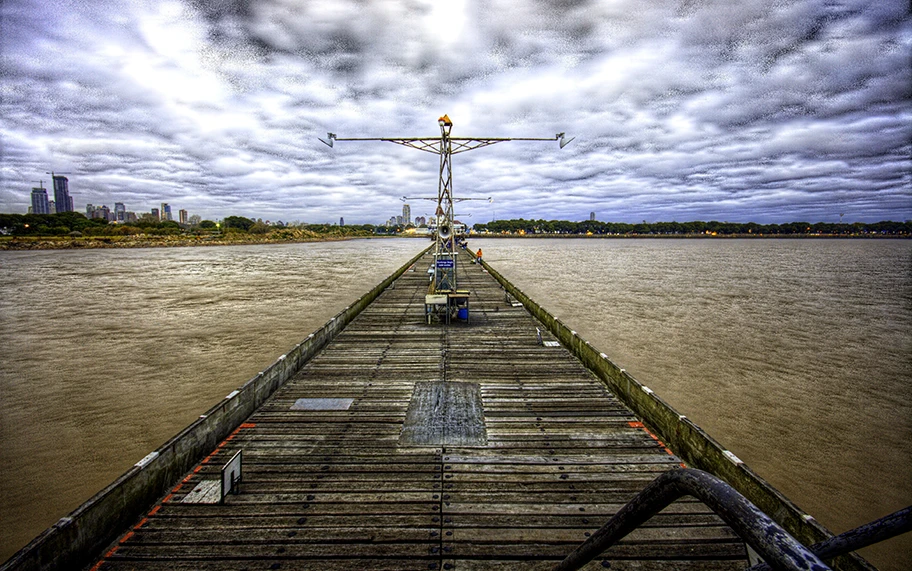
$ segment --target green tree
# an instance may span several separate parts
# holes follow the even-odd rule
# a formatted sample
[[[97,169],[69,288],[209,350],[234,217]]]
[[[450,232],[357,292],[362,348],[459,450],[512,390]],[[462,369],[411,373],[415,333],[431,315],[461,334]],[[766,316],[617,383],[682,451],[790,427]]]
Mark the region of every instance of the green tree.
[[[222,230],[231,229],[231,230],[247,232],[255,223],[252,219],[236,216],[228,216],[222,220]]]

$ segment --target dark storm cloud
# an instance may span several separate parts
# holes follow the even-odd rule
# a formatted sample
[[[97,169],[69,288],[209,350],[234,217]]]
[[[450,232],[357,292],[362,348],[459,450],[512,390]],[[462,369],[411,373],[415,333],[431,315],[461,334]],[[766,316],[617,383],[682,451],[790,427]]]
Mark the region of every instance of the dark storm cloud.
[[[59,2],[8,0],[2,4],[2,148],[0,210],[25,212],[30,187],[49,170],[68,171],[77,205],[122,202],[140,212],[164,202],[213,219],[232,214],[286,220],[380,222],[401,210],[399,197],[436,195],[437,157],[384,143],[341,143],[331,150],[315,140],[329,130],[344,136],[435,136],[437,116],[449,112],[456,136],[550,137],[564,130],[578,139],[561,151],[555,143],[506,143],[453,157],[456,194],[492,196],[495,202],[464,202],[458,206],[469,222],[508,217],[582,219],[594,210],[601,220],[721,219],[772,222],[798,220],[912,219],[912,63],[912,27],[906,2],[717,2],[455,1],[405,0],[393,2],[267,0]],[[432,211],[430,202],[411,202],[415,215]]]

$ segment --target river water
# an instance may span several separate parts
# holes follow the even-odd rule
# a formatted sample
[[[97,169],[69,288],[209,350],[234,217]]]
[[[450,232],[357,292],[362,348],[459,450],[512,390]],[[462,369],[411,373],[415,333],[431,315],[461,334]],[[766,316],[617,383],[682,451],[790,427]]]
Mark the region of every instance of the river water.
[[[6,559],[41,531],[56,522],[280,356],[427,246],[424,240],[380,239],[337,242],[274,245],[74,251],[0,252],[0,516],[0,561]]]
[[[912,241],[864,240],[586,240],[487,239],[470,241],[509,279],[702,427],[803,508],[837,533],[910,504],[912,491]],[[425,247],[425,240],[392,239],[285,245],[82,251],[0,252],[0,561],[72,510]],[[912,556],[912,543],[907,536],[861,552],[883,570],[905,569]]]
[[[470,247],[483,249],[485,259],[521,289],[728,448],[765,479],[834,532],[842,532],[912,504],[912,240],[606,239],[527,239],[472,239]],[[860,552],[882,570],[906,570],[912,561],[912,533]]]

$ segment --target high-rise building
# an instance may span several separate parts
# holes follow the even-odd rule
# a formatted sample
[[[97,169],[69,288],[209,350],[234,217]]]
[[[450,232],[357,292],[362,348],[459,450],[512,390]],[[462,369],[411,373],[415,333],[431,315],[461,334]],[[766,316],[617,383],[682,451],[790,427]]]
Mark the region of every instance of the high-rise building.
[[[590,213],[590,221],[595,221],[595,212],[593,211],[591,212]]]
[[[402,208],[402,214],[403,222],[407,225],[411,223],[410,206],[409,204],[404,204]]]
[[[151,214],[155,219],[160,220],[161,220],[159,209],[155,208],[151,208]]]
[[[170,205],[167,203],[161,203],[160,220],[163,221],[169,221],[173,220]]]
[[[344,218],[342,217],[340,217],[339,224],[339,226],[344,226]]]
[[[38,188],[32,188],[31,197],[32,209],[32,213],[37,214],[50,214],[48,197],[46,189],[42,186]]]
[[[119,223],[122,223],[126,221],[126,212],[124,203],[117,202],[115,203],[114,220]]]
[[[184,209],[180,209],[182,210],[179,210],[179,222],[182,226],[188,223],[188,211]]]
[[[86,217],[90,219],[101,219],[109,222],[114,220],[114,216],[106,205],[99,206],[95,206],[91,204],[87,204],[86,209]]]
[[[57,213],[73,211],[73,201],[68,192],[68,178],[60,175],[54,175],[53,178],[54,193],[56,209]]]

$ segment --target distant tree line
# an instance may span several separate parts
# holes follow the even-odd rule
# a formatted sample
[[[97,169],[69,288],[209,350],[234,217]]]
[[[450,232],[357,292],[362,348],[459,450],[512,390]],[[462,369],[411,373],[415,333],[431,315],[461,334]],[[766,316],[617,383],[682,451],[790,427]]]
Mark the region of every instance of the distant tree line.
[[[500,220],[473,225],[474,231],[481,232],[518,234],[635,235],[839,235],[882,235],[905,236],[912,235],[912,221],[899,222],[885,221],[874,223],[824,223],[795,222],[782,224],[737,223],[710,221],[641,223],[637,224],[591,221],[578,222],[558,220],[526,220],[521,218],[512,220]]]
[[[128,224],[113,224],[101,219],[88,219],[79,211],[53,214],[0,214],[0,232],[8,235],[22,236],[123,236],[143,234],[152,235],[173,235],[195,230],[216,229],[216,223],[209,221],[203,221],[196,227],[182,226],[175,221],[161,221],[150,214],[145,214],[135,221]]]
[[[175,221],[161,221],[149,213],[130,223],[110,223],[102,219],[88,219],[79,211],[55,214],[0,214],[0,233],[13,236],[92,236],[167,235],[220,233],[225,234],[276,234],[289,239],[300,237],[294,231],[317,235],[354,236],[378,233],[396,233],[396,228],[389,232],[388,228],[371,225],[352,225],[340,226],[329,224],[306,224],[288,225],[281,223],[267,224],[260,219],[256,220],[239,216],[228,216],[219,223],[205,219],[194,225],[181,225]]]

